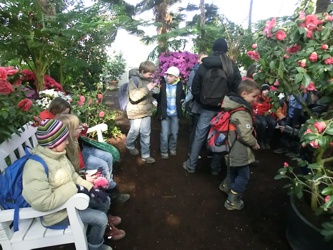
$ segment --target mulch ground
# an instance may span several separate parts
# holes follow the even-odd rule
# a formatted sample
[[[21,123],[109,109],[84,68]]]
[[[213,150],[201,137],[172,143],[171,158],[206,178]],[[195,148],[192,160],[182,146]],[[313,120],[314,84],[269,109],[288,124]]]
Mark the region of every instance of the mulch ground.
[[[116,204],[111,206],[111,214],[122,217],[122,222],[118,227],[126,231],[126,236],[123,240],[106,242],[115,249],[126,250],[202,249],[206,250],[211,249],[241,250],[245,249],[262,250],[291,250],[285,237],[285,222],[286,214],[289,209],[287,191],[283,189],[284,183],[273,179],[277,171],[287,159],[283,156],[277,155],[270,150],[261,150],[256,153],[256,158],[261,161],[259,166],[251,168],[251,179],[243,198],[245,205],[244,209],[240,211],[227,211],[223,205],[227,196],[218,189],[219,184],[225,178],[226,168],[217,177],[210,174],[209,161],[204,150],[195,174],[189,174],[182,168],[182,164],[187,158],[187,154],[190,120],[184,118],[181,122],[176,156],[166,160],[161,159],[159,151],[159,141],[160,123],[155,116],[152,122],[151,147],[151,154],[157,161],[153,164],[147,164],[142,161],[139,156],[131,156],[125,148],[125,136],[129,128],[129,123],[124,114],[120,113],[117,121],[124,135],[117,139],[109,140],[121,151],[121,161],[114,165],[114,176],[120,190],[131,195],[130,200],[123,204]],[[46,249],[74,249],[74,244]],[[113,107],[117,107],[116,98]]]

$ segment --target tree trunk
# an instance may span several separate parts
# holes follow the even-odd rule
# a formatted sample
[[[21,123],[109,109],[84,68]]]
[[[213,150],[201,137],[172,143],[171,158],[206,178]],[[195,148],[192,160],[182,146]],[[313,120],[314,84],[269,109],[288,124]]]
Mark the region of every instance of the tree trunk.
[[[252,21],[252,14],[253,0],[250,0],[249,16],[248,26],[248,30],[251,31]]]
[[[168,32],[170,29],[172,22],[172,17],[168,12],[168,2],[167,0],[163,0],[160,4],[157,5],[154,9],[155,18],[156,22],[159,22],[163,24],[161,26],[157,28],[157,34],[160,35]],[[165,51],[166,49],[166,38],[161,38],[163,39],[159,39],[158,44],[159,42],[159,53],[161,53]]]
[[[330,0],[317,0],[316,9],[316,13],[323,13],[327,11],[327,8],[331,2]]]
[[[205,0],[200,0],[200,10],[201,14],[200,21],[201,37],[200,47],[200,51],[204,51],[204,50],[206,47],[205,42],[206,44],[206,33],[204,28],[205,26]]]

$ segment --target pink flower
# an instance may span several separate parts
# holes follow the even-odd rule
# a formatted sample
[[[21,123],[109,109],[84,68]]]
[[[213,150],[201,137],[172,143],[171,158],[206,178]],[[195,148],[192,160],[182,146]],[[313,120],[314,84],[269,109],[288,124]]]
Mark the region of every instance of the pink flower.
[[[18,71],[18,69],[13,69],[13,66],[8,67],[6,68],[7,72],[7,75],[13,75],[17,73]]]
[[[324,131],[326,127],[326,123],[322,121],[321,122],[317,121],[318,122],[315,122],[314,126],[318,131],[320,133]]]
[[[294,45],[289,48],[287,46],[286,51],[292,54],[294,54],[298,52],[301,48],[301,46],[296,44]]]
[[[309,144],[314,148],[319,148],[318,140],[313,140],[315,141],[311,141]]]
[[[81,95],[80,98],[80,102],[83,103],[85,102],[85,97]]]
[[[276,39],[280,41],[284,40],[286,37],[286,33],[282,30],[278,30],[276,33]]]
[[[99,114],[99,118],[100,116],[101,118],[105,116],[105,112],[103,111],[102,110]]]
[[[11,93],[15,91],[14,90],[11,84],[5,80],[0,80],[0,94],[6,94],[6,95]]]
[[[6,68],[2,67],[0,67],[0,80],[4,81],[7,80],[7,72]]]
[[[333,146],[333,142],[330,142],[329,146],[330,145],[332,148]]]
[[[289,54],[284,54],[284,58],[288,59],[290,57]]]
[[[276,22],[276,18],[275,17],[270,21],[266,21],[266,23],[265,27],[263,31],[263,34],[267,36],[265,37],[272,37],[272,33],[271,31],[273,27],[274,27]]]
[[[307,38],[312,39],[312,31],[311,30],[307,30],[306,33]]]
[[[283,166],[284,164],[284,167],[289,167],[289,164],[286,162],[284,162]]]
[[[325,20],[329,22],[333,21],[333,16],[331,16],[327,15],[325,18]]]
[[[257,48],[257,44],[252,44],[252,48],[255,49]]]
[[[91,105],[93,101],[91,99],[88,101],[88,105]]]
[[[77,106],[81,106],[85,103],[81,102],[76,103],[79,105]]]
[[[299,63],[301,67],[305,68],[306,66],[306,59],[302,59]]]
[[[258,52],[254,51],[248,51],[247,54],[252,60],[257,61],[260,59],[260,56]]]
[[[326,196],[324,200],[326,204],[330,199],[330,196]]]
[[[317,91],[315,86],[314,82],[310,82],[310,83],[306,88],[306,90],[311,91]]]
[[[329,46],[327,44],[323,44],[321,47],[322,50],[327,50]]]
[[[305,12],[301,11],[299,13],[299,18],[297,19],[301,20],[305,20],[306,15]]]
[[[102,99],[103,97],[103,95],[101,94],[99,94],[97,95],[98,99]]]
[[[308,128],[304,133],[304,135],[309,134],[313,134],[314,132],[310,129]]]
[[[314,14],[310,14],[312,15],[307,15],[304,22],[301,24],[301,28],[302,26],[312,31],[316,28],[317,28],[318,25],[322,23],[322,21],[318,19],[316,15]]]
[[[30,109],[33,104],[31,100],[26,98],[26,99],[21,100],[18,104],[17,107],[21,109],[26,112],[30,110]]]
[[[333,57],[330,57],[326,59],[324,61],[325,64],[333,64]]]
[[[309,60],[312,62],[316,62],[318,59],[318,54],[316,52],[312,52],[309,57]]]

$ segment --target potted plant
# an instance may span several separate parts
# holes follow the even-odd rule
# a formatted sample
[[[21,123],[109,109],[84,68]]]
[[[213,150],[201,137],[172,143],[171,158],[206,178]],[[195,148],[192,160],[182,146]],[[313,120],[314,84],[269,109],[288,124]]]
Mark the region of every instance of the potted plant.
[[[286,187],[291,195],[291,208],[298,220],[288,225],[287,237],[293,249],[333,249],[333,241],[326,241],[333,238],[333,159],[331,155],[333,151],[333,131],[332,108],[322,113],[315,113],[308,107],[306,102],[297,97],[305,93],[316,92],[322,97],[317,101],[330,107],[333,103],[333,54],[332,25],[333,17],[330,13],[312,14],[312,9],[308,8],[306,13],[301,11],[286,20],[272,18],[266,22],[265,27],[257,33],[255,37],[256,43],[252,45],[252,50],[246,53],[257,62],[259,71],[254,78],[261,83],[265,82],[271,84],[278,81],[279,85],[279,90],[287,95],[293,95],[301,103],[308,118],[299,131],[300,139],[303,150],[308,150],[308,158],[298,159],[297,164],[285,163],[283,167],[279,169],[275,179],[284,179],[287,183]],[[299,231],[308,227],[315,230],[313,232]],[[307,214],[303,213],[308,204],[311,209]],[[315,232],[319,233],[316,239],[309,239]],[[296,228],[301,221],[306,222],[301,228]],[[328,11],[332,11],[331,5]],[[304,207],[304,211],[299,209]]]
[[[116,87],[118,86],[118,82],[122,74],[125,73],[126,64],[126,60],[123,56],[122,52],[116,53],[114,52],[111,58],[110,56],[109,56],[107,61],[103,68],[102,74],[101,76],[103,80],[106,84],[109,84],[109,86]]]

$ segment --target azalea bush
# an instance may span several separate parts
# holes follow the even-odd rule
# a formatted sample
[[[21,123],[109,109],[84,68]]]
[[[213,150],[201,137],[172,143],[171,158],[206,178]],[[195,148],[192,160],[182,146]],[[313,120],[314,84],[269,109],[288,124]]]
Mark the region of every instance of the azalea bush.
[[[197,54],[193,54],[187,51],[183,51],[185,52],[162,52],[158,59],[159,63],[159,75],[160,77],[164,77],[166,72],[169,67],[173,66],[177,67],[180,71],[180,78],[183,83],[187,83],[189,75],[193,67],[197,62],[198,58]]]
[[[301,12],[285,21],[274,18],[267,21],[265,27],[255,35],[257,41],[252,46],[252,50],[246,53],[258,64],[258,71],[254,79],[260,83],[267,83],[272,85],[279,86],[279,90],[287,95],[294,95],[303,106],[303,110],[307,115],[308,119],[302,126],[299,133],[303,150],[308,150],[310,157],[305,159],[298,159],[298,168],[286,162],[280,170],[275,179],[289,179],[289,184],[285,187],[289,188],[290,193],[303,200],[304,191],[311,195],[311,207],[317,213],[324,213],[333,216],[333,171],[332,167],[333,137],[332,107],[333,101],[333,41],[332,37],[333,17],[330,13],[331,5],[328,13],[316,14]],[[323,104],[329,107],[326,113],[313,113],[308,107],[306,102],[298,97],[313,91],[318,92],[321,97],[316,103]],[[333,218],[323,224],[322,233],[328,238],[333,237]]]
[[[107,106],[103,104],[103,96],[102,91],[103,85],[99,83],[94,85],[94,90],[88,90],[82,81],[81,83],[71,85],[68,91],[71,97],[71,104],[73,113],[77,115],[82,123],[87,123],[91,127],[101,123],[104,123],[108,125],[108,133],[114,137],[116,137],[121,133],[120,129],[116,126],[115,118],[117,114],[117,111],[111,109]]]
[[[30,98],[34,92],[29,86],[22,84],[22,80],[18,70],[12,67],[0,67],[0,136],[0,143],[10,138],[13,133],[20,134],[19,129],[25,124],[29,122],[36,122],[36,117],[42,109],[38,105],[34,105],[35,101]]]

